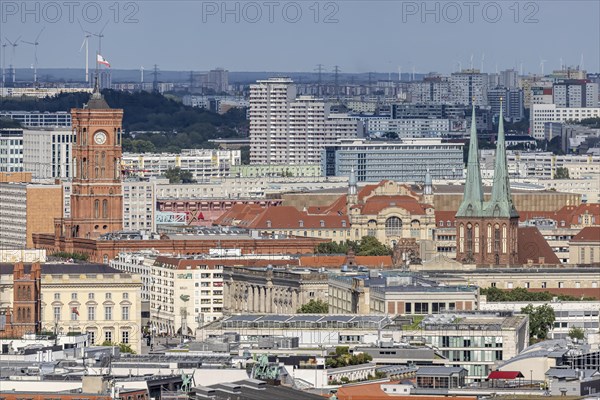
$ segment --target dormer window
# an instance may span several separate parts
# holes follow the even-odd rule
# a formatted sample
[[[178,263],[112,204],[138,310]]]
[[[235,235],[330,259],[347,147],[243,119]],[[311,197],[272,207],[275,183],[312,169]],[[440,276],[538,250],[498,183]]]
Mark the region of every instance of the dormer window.
[[[320,227],[323,227],[321,228],[325,227],[325,223],[322,219],[320,222]]]
[[[443,227],[444,226],[444,222],[442,221],[440,221],[439,224],[440,227]]]
[[[346,227],[346,222],[344,219],[342,222],[342,227]]]
[[[271,228],[271,220],[267,220],[266,222],[267,228]]]
[[[300,228],[304,227],[304,223],[303,220],[299,220],[299,227],[302,227]]]

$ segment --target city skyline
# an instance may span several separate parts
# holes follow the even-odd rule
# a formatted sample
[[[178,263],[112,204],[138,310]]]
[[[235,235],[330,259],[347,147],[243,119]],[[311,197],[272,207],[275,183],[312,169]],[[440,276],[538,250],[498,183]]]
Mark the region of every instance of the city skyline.
[[[435,72],[446,74],[472,66],[485,72],[514,68],[525,73],[548,73],[565,65],[580,65],[583,58],[584,68],[591,72],[599,71],[600,26],[596,23],[600,5],[593,1],[508,3],[498,2],[429,2],[427,8],[419,2],[370,2],[367,8],[364,1],[324,2],[171,2],[152,1],[111,3],[77,2],[70,8],[58,3],[32,3],[2,2],[0,40],[6,46],[1,53],[5,68],[14,63],[17,68],[35,67],[34,49],[37,53],[37,68],[83,68],[85,63],[84,30],[88,32],[89,68],[95,68],[94,54],[99,50],[101,37],[101,53],[115,69],[149,69],[156,63],[163,70],[207,70],[219,65],[231,71],[285,71],[312,72],[320,62],[330,74],[336,64],[347,73],[374,72],[395,74]],[[577,30],[562,29],[559,36],[554,34],[557,26],[577,26]],[[39,45],[31,45],[40,32]],[[16,48],[10,45],[20,38]]]

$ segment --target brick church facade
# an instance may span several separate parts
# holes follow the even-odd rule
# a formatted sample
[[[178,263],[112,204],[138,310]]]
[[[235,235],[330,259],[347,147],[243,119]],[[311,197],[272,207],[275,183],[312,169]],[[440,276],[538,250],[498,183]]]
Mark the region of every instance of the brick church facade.
[[[23,263],[16,263],[13,268],[13,296],[12,309],[10,306],[0,310],[0,338],[10,338],[21,337],[25,334],[35,333],[39,333],[41,329],[40,323],[41,315],[41,267],[39,263],[33,263],[27,273]]]
[[[463,200],[456,215],[457,227],[457,250],[456,259],[461,262],[470,264],[501,265],[514,265],[519,263],[518,246],[518,228],[519,216],[512,202],[506,157],[506,148],[502,109],[500,113],[492,192],[491,197],[488,201],[484,201],[478,150],[478,143],[475,119],[475,113],[473,109],[465,187]]]

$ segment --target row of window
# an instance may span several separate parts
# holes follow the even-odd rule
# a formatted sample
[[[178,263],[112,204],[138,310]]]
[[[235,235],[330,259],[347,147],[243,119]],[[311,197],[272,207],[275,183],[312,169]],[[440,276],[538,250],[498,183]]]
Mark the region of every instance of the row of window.
[[[73,292],[72,294],[71,292],[71,300],[78,300],[78,294],[77,292]],[[105,299],[107,300],[111,300],[112,298],[112,294],[111,292],[107,292],[106,294],[105,292]],[[122,292],[122,299],[126,300],[129,299],[129,294],[128,292],[124,292],[123,294]],[[88,293],[88,300],[95,300],[95,293]],[[61,298],[61,293],[54,293],[54,300],[60,300]]]
[[[96,306],[87,306],[87,320],[92,321],[96,321]],[[104,320],[110,321],[113,320],[113,306],[104,306]],[[130,306],[121,306],[121,320],[130,320]],[[81,315],[77,307],[72,307],[70,311],[70,321],[76,321],[80,319]],[[54,306],[53,311],[54,321],[61,321],[62,313],[62,306]]]

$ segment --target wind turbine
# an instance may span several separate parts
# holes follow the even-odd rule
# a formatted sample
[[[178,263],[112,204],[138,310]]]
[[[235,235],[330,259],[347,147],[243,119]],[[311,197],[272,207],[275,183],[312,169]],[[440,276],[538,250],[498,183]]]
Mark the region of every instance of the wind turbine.
[[[547,61],[548,60],[540,59],[540,63],[541,73],[543,77],[544,75],[544,66]]]
[[[5,59],[6,55],[5,54],[7,45],[8,45],[7,43],[3,43],[1,44],[2,48],[2,83],[4,86],[5,82]]]
[[[85,46],[85,79],[86,83],[89,83],[89,38],[93,35],[88,31],[84,30],[79,20],[78,20],[81,30],[82,31],[84,35],[84,39],[81,45],[79,52],[81,52],[83,48],[84,44]]]
[[[144,83],[144,67],[142,66],[140,67],[141,79],[141,83]]]
[[[16,48],[21,37],[20,35],[14,42],[11,42],[6,36],[5,38],[12,47],[11,63],[12,69],[12,77],[13,85],[16,81],[16,70],[14,65],[14,61],[16,53]]]
[[[23,43],[29,44],[34,46],[34,65],[33,63],[34,71],[34,76],[33,78],[34,86],[37,82],[37,67],[38,65],[37,50],[39,43],[38,41],[41,35],[45,28],[46,27],[43,27],[38,34],[35,39],[34,42],[23,41]]]
[[[109,22],[108,19],[105,24],[99,33],[92,33],[92,35],[98,37],[98,52],[100,55],[102,50],[101,47],[101,42],[103,37],[104,37],[103,33],[105,29]]]

